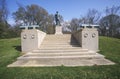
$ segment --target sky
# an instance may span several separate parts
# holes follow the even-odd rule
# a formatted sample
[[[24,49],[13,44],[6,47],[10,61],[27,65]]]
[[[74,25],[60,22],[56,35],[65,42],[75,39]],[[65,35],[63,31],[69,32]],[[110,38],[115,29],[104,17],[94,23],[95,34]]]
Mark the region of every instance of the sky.
[[[55,14],[57,10],[61,16],[62,15],[65,21],[69,21],[73,18],[80,18],[80,17],[85,15],[87,13],[88,9],[95,9],[102,13],[103,11],[104,13],[105,8],[108,7],[112,7],[113,5],[118,6],[120,6],[120,0],[6,0],[9,12],[10,13],[8,19],[8,23],[13,24],[15,23],[13,17],[12,18],[12,13],[16,11],[18,8],[17,2],[18,3],[19,3],[23,5],[24,6],[34,4],[36,4],[42,7],[47,10],[49,14]]]

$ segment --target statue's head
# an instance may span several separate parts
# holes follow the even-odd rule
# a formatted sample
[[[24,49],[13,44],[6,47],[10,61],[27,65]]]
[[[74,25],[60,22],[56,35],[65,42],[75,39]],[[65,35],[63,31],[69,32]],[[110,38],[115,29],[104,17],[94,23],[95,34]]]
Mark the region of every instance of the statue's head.
[[[58,14],[58,11],[55,12]]]

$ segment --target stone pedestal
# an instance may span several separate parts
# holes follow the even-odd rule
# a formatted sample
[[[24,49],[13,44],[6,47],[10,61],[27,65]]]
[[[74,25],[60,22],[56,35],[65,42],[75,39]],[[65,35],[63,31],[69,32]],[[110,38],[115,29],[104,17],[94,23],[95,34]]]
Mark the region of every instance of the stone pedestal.
[[[55,34],[63,34],[62,31],[62,27],[60,26],[56,26],[56,28],[55,32],[56,30]]]
[[[30,29],[32,30],[24,29],[26,30],[22,30],[21,35],[21,42],[22,52],[25,53],[26,53],[39,48],[46,34],[46,33],[43,32],[36,29]]]
[[[80,30],[74,33],[73,34],[73,35],[77,40],[83,49],[89,49],[87,50],[97,51],[95,52],[99,51],[99,47],[97,46],[99,46],[98,39],[99,39],[98,34],[98,30],[95,28],[83,28],[85,29],[80,29]]]
[[[99,36],[98,38],[98,33],[97,29],[92,28],[94,29],[86,29],[88,28],[84,29],[81,31],[81,34],[82,38],[81,36],[82,41],[81,42],[82,48],[86,48],[90,50],[97,51],[95,52],[99,51],[98,44],[98,40]]]

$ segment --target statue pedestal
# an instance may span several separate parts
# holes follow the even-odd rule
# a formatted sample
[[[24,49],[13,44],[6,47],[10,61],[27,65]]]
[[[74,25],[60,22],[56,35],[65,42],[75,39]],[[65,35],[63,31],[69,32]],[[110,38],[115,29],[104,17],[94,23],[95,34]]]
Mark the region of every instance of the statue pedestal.
[[[55,32],[56,30],[55,34],[63,34],[62,31],[62,27],[60,26],[56,26],[56,28]]]

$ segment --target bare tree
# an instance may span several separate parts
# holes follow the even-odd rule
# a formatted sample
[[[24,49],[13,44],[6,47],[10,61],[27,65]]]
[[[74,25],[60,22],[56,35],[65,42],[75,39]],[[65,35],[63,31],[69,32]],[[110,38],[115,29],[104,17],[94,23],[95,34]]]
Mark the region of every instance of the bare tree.
[[[79,22],[80,24],[79,19],[75,18],[73,18],[70,23],[71,29],[71,31],[76,31],[79,26]]]
[[[112,36],[112,37],[116,35],[119,31],[118,29],[120,28],[120,18],[119,14],[120,10],[120,6],[113,6],[110,8],[107,7],[105,11],[106,15],[106,16],[103,17],[100,21],[100,28],[102,32],[102,35],[107,35]]]
[[[8,12],[6,0],[0,0],[0,38],[5,38],[9,36],[8,33],[9,35],[8,31],[10,26],[7,22]]]
[[[100,28],[101,30],[104,30],[103,35],[109,35],[109,36],[114,36],[117,33],[117,29],[119,29],[120,28],[120,16],[113,14],[106,16],[101,19],[101,21],[100,21]],[[119,30],[118,31],[119,31]]]
[[[114,5],[111,7],[106,7],[105,12],[107,17],[107,15],[115,14],[118,15],[120,14],[120,6],[114,6]]]
[[[98,23],[101,16],[101,13],[94,9],[89,9],[86,15],[80,18],[80,19],[82,23],[91,24],[97,24]]]
[[[8,11],[7,7],[6,0],[0,0],[0,22],[5,22],[7,19],[8,15]]]

